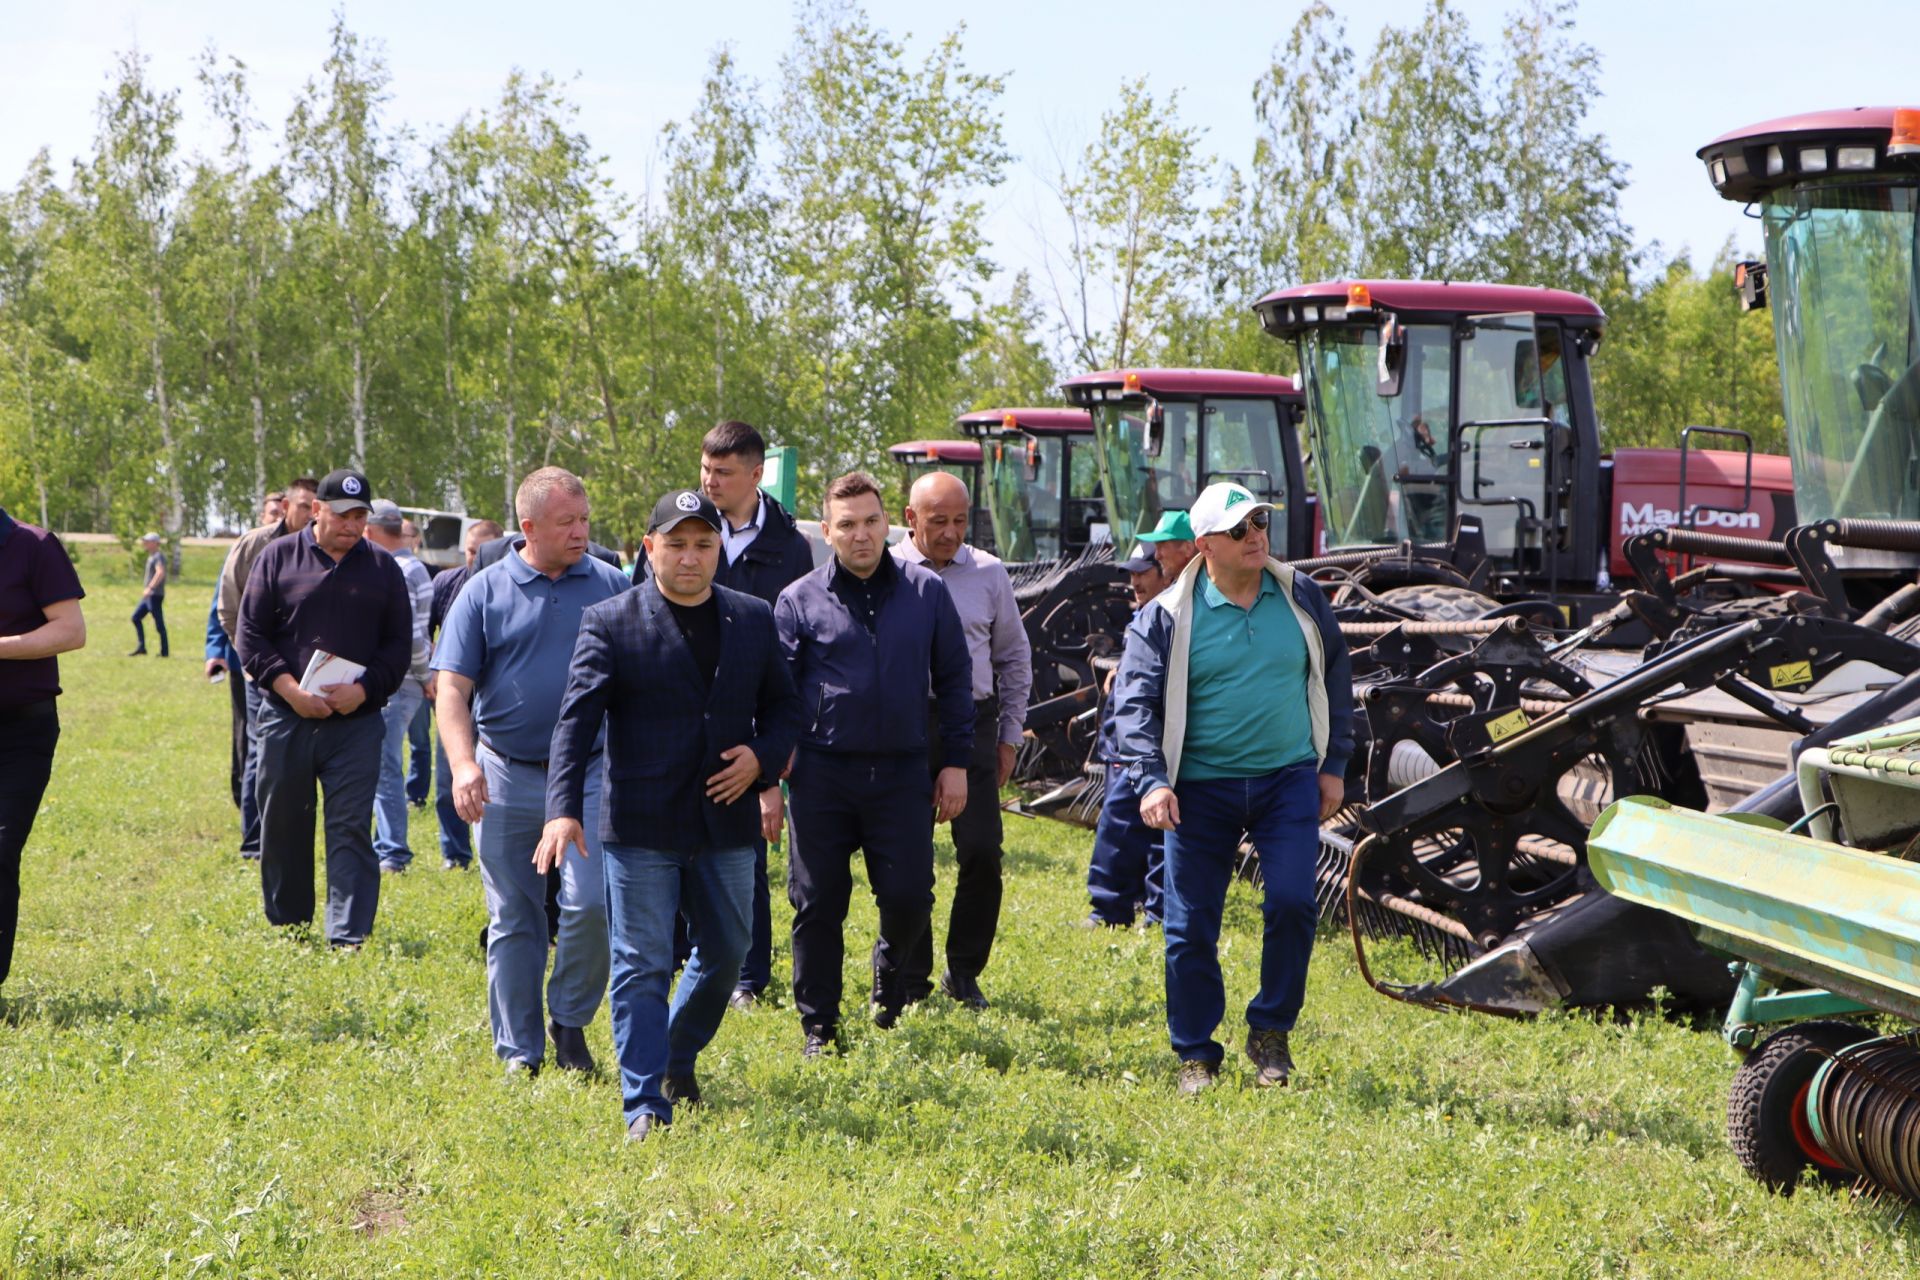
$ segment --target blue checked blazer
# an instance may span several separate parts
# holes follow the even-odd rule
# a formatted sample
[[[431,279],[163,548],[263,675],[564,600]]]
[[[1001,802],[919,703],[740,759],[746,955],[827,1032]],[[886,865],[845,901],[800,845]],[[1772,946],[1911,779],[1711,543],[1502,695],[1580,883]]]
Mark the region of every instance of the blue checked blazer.
[[[605,722],[608,784],[601,812],[604,841],[683,853],[749,846],[759,838],[758,789],[775,784],[791,753],[799,730],[800,704],[766,603],[740,592],[714,586],[721,620],[718,668],[711,691],[704,690],[690,650],[652,579],[585,610],[550,751],[546,817],[582,817],[584,785],[600,729]],[[731,805],[721,806],[706,797],[706,780],[724,767],[721,751],[743,743],[751,748],[763,768],[760,782]]]

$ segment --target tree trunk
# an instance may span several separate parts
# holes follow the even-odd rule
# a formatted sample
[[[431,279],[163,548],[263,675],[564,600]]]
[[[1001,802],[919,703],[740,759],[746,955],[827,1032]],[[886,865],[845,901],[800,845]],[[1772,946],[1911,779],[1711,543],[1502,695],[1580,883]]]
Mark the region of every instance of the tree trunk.
[[[357,470],[365,472],[367,428],[366,398],[365,326],[364,314],[357,297],[350,296],[349,302],[353,318],[351,408],[353,443],[350,465]]]
[[[516,411],[514,384],[517,309],[510,303],[507,314],[505,361],[505,406],[503,470],[505,526],[510,531],[518,527],[514,510],[515,479]]]
[[[167,478],[169,507],[167,518],[167,530],[172,549],[177,553],[179,537],[184,527],[184,502],[162,351],[162,340],[164,317],[160,288],[156,285],[150,288],[154,327],[149,341],[155,403],[161,432]]]
[[[454,344],[450,285],[443,270],[441,282],[441,311],[443,346],[443,384],[447,407],[447,437],[451,451],[448,487],[443,499],[451,510],[463,511],[465,507],[464,494],[464,451],[461,447],[458,423],[459,417],[456,390]]]

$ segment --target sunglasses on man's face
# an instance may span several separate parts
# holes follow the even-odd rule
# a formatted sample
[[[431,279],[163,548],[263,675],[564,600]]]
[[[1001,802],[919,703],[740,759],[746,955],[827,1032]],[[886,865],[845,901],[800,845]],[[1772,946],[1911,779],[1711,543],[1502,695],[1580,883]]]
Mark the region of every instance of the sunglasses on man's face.
[[[1226,535],[1236,542],[1243,541],[1246,537],[1250,527],[1264,532],[1270,527],[1270,512],[1264,509],[1255,512],[1246,519],[1227,531]]]

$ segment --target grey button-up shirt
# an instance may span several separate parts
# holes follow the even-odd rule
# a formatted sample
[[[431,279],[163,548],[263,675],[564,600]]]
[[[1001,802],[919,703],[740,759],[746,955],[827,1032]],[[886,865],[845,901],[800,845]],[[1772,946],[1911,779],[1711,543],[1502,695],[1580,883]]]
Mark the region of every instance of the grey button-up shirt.
[[[1017,745],[1021,742],[1032,685],[1031,650],[1008,574],[1000,558],[963,543],[952,561],[943,568],[937,567],[923,555],[910,537],[891,547],[892,553],[904,563],[918,564],[936,573],[947,588],[961,618],[972,667],[972,688],[975,701],[998,696],[998,742]]]

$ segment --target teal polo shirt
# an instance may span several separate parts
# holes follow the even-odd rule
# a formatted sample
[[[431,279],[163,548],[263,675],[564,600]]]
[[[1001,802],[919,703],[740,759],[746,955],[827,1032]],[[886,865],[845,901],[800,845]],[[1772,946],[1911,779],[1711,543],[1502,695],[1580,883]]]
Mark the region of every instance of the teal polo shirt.
[[[1203,569],[1194,585],[1187,693],[1187,716],[1180,768],[1180,780],[1256,777],[1315,758],[1306,683],[1311,677],[1308,648],[1293,610],[1272,574],[1261,572],[1259,594],[1250,609],[1243,609],[1223,595]]]

